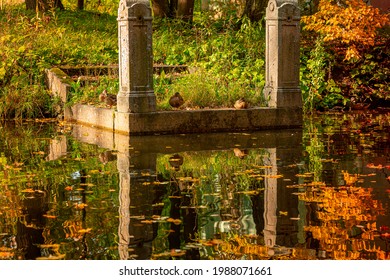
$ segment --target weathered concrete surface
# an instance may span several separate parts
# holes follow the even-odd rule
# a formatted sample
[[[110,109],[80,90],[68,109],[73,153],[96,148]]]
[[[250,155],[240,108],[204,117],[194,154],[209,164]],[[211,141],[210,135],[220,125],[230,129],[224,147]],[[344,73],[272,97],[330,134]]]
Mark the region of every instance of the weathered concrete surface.
[[[73,82],[72,81],[68,75],[63,71],[59,68],[54,68],[50,69],[46,69],[46,84],[49,89],[50,90],[59,97],[64,103],[66,102],[67,94],[68,93],[71,86],[69,85]]]
[[[302,111],[298,108],[253,108],[244,110],[224,109],[190,110],[176,111],[159,111],[148,113],[122,113],[106,108],[99,108],[89,105],[84,105],[78,104],[71,108],[66,120],[90,125],[91,126],[110,130],[116,133],[139,135],[164,134],[198,133],[225,132],[244,131],[283,128],[293,128],[300,127],[302,123]]]
[[[210,109],[196,110],[174,111],[165,111],[153,112],[146,114],[131,114],[116,113],[115,122],[115,131],[119,133],[129,133],[138,135],[160,133],[164,134],[199,133],[238,131],[278,128],[299,127],[302,123],[302,111],[298,108],[252,108],[247,110],[224,109]]]
[[[69,114],[65,115],[65,120],[70,121],[74,121],[85,124],[90,125],[94,127],[112,130],[114,129],[114,123],[115,113],[114,109],[105,108],[101,108],[90,105],[77,104],[69,108]]]

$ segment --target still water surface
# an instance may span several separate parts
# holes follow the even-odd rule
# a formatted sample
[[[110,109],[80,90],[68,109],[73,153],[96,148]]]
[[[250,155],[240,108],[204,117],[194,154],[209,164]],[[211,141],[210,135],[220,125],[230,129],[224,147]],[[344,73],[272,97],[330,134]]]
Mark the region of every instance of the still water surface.
[[[0,259],[302,259],[390,259],[390,214],[389,210],[390,190],[390,159],[389,154],[390,116],[358,113],[345,115],[337,114],[306,119],[303,129],[220,134],[129,137],[82,126],[55,122],[31,121],[18,124],[7,122],[0,125]]]

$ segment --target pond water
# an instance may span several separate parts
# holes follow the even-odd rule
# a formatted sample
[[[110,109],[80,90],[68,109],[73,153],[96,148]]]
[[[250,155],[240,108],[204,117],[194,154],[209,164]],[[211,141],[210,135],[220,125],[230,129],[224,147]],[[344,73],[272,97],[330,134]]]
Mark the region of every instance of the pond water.
[[[272,131],[193,135],[124,136],[84,126],[42,120],[19,123],[5,122],[0,125],[0,259],[64,259],[68,260],[99,259],[214,259],[390,259],[390,158],[389,154],[390,114],[359,113],[327,114],[306,119],[302,129]]]

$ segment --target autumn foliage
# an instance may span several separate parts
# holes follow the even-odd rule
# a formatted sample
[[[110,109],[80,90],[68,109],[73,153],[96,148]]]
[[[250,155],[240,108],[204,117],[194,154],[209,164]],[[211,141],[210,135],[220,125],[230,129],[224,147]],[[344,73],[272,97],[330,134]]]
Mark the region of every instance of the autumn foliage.
[[[306,24],[304,28],[307,30],[316,32],[323,36],[323,40],[337,47],[342,47],[344,52],[345,60],[361,57],[362,52],[375,45],[377,30],[390,23],[389,15],[381,13],[379,9],[373,7],[365,4],[363,0],[344,0],[340,1],[328,0],[320,0],[318,8],[318,12],[312,15],[302,17],[302,22]]]

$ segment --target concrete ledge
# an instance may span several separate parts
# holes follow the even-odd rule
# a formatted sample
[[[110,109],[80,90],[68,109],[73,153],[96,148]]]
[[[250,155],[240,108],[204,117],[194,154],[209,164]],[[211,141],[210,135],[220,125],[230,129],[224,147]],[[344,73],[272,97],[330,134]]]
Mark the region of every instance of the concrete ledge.
[[[175,111],[164,111],[145,114],[126,114],[116,112],[115,123],[115,131],[119,133],[130,133],[136,135],[161,133],[162,134],[196,133],[225,132],[282,128],[290,128],[302,126],[302,112],[300,109],[252,108],[247,110],[224,109],[191,110]]]
[[[164,134],[178,134],[199,133],[253,131],[260,130],[292,128],[298,128],[302,126],[302,109],[297,107],[269,108],[265,108],[259,107],[241,110],[237,110],[232,108],[220,109],[185,110],[163,111],[159,111],[148,113],[121,113],[112,109],[95,107],[90,105],[77,104],[71,107],[65,107],[63,115],[65,120],[85,124],[89,126],[104,129],[121,134],[143,135]],[[89,74],[98,75],[102,73],[109,73],[114,74],[117,70],[116,66],[109,67],[75,68],[54,68],[46,71],[47,81],[49,89],[56,95],[60,97],[65,105],[72,80],[67,73],[74,75]],[[171,66],[172,70],[178,66]],[[179,70],[184,72],[184,68]]]
[[[78,104],[71,107],[67,116],[66,120],[88,125],[94,127],[111,130],[116,133],[138,135],[169,134],[196,133],[224,132],[243,131],[250,131],[281,128],[297,128],[302,126],[302,110],[299,108],[252,108],[244,110],[224,109],[190,110],[160,111],[149,113],[140,114],[128,113],[122,113],[106,108],[99,108],[89,105],[84,105]]]
[[[114,131],[115,127],[114,128],[115,111],[112,109],[104,108],[100,108],[89,105],[77,104],[73,106],[68,108],[67,113],[63,118],[67,121],[72,121],[92,126],[93,127],[111,130]]]

